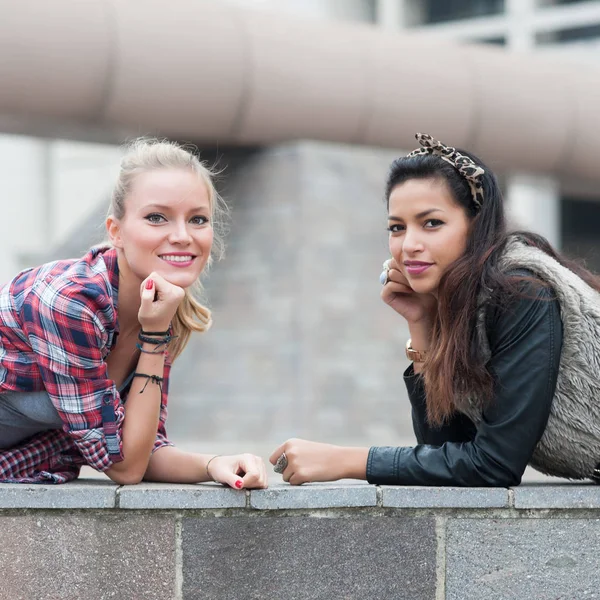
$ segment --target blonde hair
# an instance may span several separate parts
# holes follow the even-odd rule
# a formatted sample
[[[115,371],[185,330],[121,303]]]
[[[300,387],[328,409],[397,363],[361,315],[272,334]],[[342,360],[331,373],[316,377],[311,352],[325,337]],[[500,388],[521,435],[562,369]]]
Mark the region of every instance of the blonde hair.
[[[152,138],[138,138],[129,144],[120,164],[120,172],[112,194],[109,214],[119,220],[124,217],[126,208],[126,199],[137,176],[143,173],[160,169],[187,169],[193,171],[204,183],[208,191],[211,213],[211,223],[215,234],[211,252],[205,270],[209,268],[214,258],[221,259],[224,253],[225,218],[228,213],[228,208],[216,190],[213,181],[215,173],[199,160],[192,150],[171,141]],[[177,337],[169,344],[169,353],[173,361],[179,356],[187,344],[192,331],[203,333],[209,329],[212,323],[211,312],[202,302],[203,287],[199,278],[191,287],[185,290],[185,295],[177,310],[172,322],[173,335]]]

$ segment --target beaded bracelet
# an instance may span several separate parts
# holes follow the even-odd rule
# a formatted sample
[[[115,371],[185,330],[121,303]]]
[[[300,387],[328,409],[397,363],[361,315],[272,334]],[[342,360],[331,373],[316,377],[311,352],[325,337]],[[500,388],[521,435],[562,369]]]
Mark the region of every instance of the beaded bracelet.
[[[164,378],[160,376],[134,372],[132,376],[133,378],[138,377],[143,377],[147,379],[147,380],[142,389],[139,393],[143,393],[147,386],[150,381],[157,384],[159,387],[162,396],[162,383],[164,380]]]

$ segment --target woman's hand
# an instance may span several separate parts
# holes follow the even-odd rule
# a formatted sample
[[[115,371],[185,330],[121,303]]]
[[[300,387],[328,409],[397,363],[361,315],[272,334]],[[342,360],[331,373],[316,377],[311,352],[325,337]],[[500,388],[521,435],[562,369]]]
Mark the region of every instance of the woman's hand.
[[[141,302],[140,308],[138,312],[138,319],[142,327],[146,331],[166,331],[169,327],[178,307],[185,295],[184,289],[168,282],[156,272],[152,272],[142,283],[140,288]]]
[[[287,462],[287,466],[282,473],[283,479],[293,485],[298,485],[311,482],[333,481],[344,478],[366,479],[366,465],[368,454],[368,448],[349,448],[297,439],[290,439],[276,449],[270,457],[269,460],[274,466],[283,453]]]
[[[437,310],[437,299],[431,294],[419,294],[413,291],[394,259],[389,259],[388,281],[383,287],[381,294],[382,300],[399,314],[404,317],[409,324],[425,321],[433,321]]]
[[[260,457],[250,454],[239,454],[241,455],[222,456],[218,456],[210,460],[207,470],[209,476],[214,482],[225,484],[235,489],[252,488],[266,488],[268,484],[268,480],[264,461]]]

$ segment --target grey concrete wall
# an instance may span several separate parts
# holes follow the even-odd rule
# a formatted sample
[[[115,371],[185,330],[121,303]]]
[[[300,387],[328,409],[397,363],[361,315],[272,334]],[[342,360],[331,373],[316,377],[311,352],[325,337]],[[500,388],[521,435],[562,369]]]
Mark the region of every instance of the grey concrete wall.
[[[277,147],[252,154],[223,173],[223,193],[233,209],[226,259],[215,266],[205,285],[214,314],[214,327],[206,336],[196,336],[173,370],[169,433],[177,439],[195,439],[207,444],[239,442],[240,447],[256,448],[256,444],[272,445],[294,436],[357,444],[393,444],[412,436],[402,373],[407,365],[403,347],[408,334],[403,320],[381,302],[379,278],[382,262],[388,257],[386,212],[383,196],[384,181],[394,152],[307,142]],[[229,156],[225,153],[219,164],[227,166]]]
[[[0,484],[1,570],[0,600],[158,599],[272,600],[387,599],[426,600],[536,600],[597,598],[597,557],[600,550],[600,493],[595,485],[528,485],[510,489],[377,487],[362,483],[312,484],[298,488],[279,484],[267,490],[239,492],[212,484],[192,485],[147,484],[119,487],[111,483],[82,481],[59,486],[33,486]]]

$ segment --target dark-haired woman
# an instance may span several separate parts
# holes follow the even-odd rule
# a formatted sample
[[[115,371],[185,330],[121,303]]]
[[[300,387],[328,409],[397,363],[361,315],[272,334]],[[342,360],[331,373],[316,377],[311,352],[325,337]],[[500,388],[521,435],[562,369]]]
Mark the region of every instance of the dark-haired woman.
[[[391,259],[384,264],[382,299],[407,321],[410,333],[405,352],[412,363],[403,375],[412,407],[413,425],[418,444],[414,447],[348,448],[293,439],[276,448],[270,460],[291,484],[352,477],[378,484],[473,486],[509,486],[519,484],[527,464],[547,474],[568,478],[600,480],[600,278],[556,253],[545,239],[530,233],[507,233],[501,193],[493,173],[473,154],[446,146],[426,135],[416,134],[421,147],[392,164],[386,188]]]

